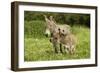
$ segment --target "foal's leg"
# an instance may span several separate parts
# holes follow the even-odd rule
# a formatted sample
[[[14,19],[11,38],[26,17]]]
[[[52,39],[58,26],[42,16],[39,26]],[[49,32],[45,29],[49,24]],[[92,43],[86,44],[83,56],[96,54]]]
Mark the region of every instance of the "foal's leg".
[[[69,46],[65,45],[64,47],[65,53],[69,53]]]
[[[71,49],[71,54],[75,54],[75,46],[72,46]]]

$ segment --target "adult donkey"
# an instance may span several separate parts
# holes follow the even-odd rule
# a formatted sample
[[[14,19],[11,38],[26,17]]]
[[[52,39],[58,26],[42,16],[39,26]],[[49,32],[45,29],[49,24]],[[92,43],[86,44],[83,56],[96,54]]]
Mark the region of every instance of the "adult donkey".
[[[65,35],[71,32],[70,27],[70,26],[66,24],[62,24],[61,26],[61,24],[57,24],[53,18],[53,16],[51,16],[50,15],[49,20],[45,14],[44,16],[46,22],[46,26],[45,24],[46,28],[45,33],[46,36],[51,38],[52,39],[53,38],[52,34],[54,33],[58,33],[60,28],[60,30],[67,30],[65,31],[64,31],[63,35],[64,33]],[[60,52],[63,53],[62,46],[62,44],[57,42],[54,40],[53,39],[52,43],[55,50],[55,53],[59,53],[59,48],[60,50]],[[59,42],[59,39],[55,39],[58,40]]]

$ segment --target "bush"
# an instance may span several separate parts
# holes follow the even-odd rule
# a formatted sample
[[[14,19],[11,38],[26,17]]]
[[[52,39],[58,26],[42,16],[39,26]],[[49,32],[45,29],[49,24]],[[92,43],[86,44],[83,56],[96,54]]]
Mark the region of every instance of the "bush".
[[[40,21],[36,20],[38,21],[25,21],[24,31],[25,37],[27,37],[32,38],[30,37],[36,38],[40,38],[44,37],[45,25],[44,27],[45,22],[44,21]]]
[[[30,11],[25,11],[24,16],[25,14],[24,20],[27,21],[34,21],[32,20],[37,21],[37,20],[40,21],[45,21],[44,16],[42,15],[46,15],[49,19],[49,16],[53,16],[55,21],[58,23],[63,24],[68,24],[72,26],[75,24],[79,24],[84,25],[90,27],[90,15],[88,14],[83,14],[69,13],[63,13],[49,12],[38,12],[32,11],[34,12]]]

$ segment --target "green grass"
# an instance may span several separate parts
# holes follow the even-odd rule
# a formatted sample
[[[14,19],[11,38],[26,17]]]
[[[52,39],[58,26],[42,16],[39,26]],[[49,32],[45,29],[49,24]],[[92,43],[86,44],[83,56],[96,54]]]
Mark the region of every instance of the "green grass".
[[[66,53],[67,54],[63,54],[59,53],[58,54],[54,53],[54,49],[52,45],[52,43],[50,43],[49,38],[44,37],[40,38],[38,36],[36,37],[25,37],[24,41],[25,43],[25,47],[24,45],[25,49],[25,53],[24,57],[25,61],[39,61],[54,60],[62,60],[77,59],[83,59],[90,58],[90,29],[84,26],[73,26],[72,29],[73,34],[75,34],[78,40],[78,43],[76,49],[76,53],[74,55],[70,55]]]

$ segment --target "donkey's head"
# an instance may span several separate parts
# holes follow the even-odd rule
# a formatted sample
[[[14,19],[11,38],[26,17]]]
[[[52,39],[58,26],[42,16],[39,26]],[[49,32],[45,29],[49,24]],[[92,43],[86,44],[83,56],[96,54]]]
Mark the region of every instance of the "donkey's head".
[[[56,26],[56,24],[53,20],[53,18],[54,17],[50,16],[49,20],[46,15],[44,15],[46,23],[45,26],[45,34],[47,37],[51,36],[51,35],[53,32]]]
[[[68,25],[64,25],[64,27],[62,27],[58,28],[59,32],[59,34],[65,36],[70,34],[71,32],[71,27]]]

